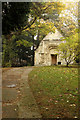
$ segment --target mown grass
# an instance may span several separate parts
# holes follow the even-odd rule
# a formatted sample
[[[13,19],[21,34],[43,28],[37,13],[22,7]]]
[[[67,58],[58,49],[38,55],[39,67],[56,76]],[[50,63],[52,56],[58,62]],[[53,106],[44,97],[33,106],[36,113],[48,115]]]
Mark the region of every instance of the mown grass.
[[[76,68],[74,68],[60,67],[54,66],[46,67],[35,67],[33,71],[29,74],[29,82],[30,86],[35,98],[38,105],[43,118],[63,118],[65,117],[70,118],[74,118],[78,117],[78,69]]]

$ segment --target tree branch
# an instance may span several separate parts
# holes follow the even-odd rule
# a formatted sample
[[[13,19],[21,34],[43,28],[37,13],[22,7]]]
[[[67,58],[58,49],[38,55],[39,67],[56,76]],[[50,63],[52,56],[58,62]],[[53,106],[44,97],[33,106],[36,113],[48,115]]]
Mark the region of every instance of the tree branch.
[[[36,21],[37,17],[35,17],[31,24],[22,29],[23,30],[24,30],[31,27],[32,24]]]

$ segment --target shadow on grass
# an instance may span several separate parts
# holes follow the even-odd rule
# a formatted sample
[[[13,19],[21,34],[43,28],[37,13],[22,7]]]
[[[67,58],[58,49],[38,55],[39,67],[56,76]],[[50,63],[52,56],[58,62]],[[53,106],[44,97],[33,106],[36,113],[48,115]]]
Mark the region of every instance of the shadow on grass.
[[[62,65],[56,65],[55,66],[59,67],[68,68],[80,68],[80,64],[76,65],[68,65],[70,66]],[[54,65],[53,65],[53,66],[54,66]]]

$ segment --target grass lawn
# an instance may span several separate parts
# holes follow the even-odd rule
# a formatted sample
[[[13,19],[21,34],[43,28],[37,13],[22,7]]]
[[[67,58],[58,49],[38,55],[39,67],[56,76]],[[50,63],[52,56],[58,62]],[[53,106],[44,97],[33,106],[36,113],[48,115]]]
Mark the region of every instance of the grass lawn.
[[[35,67],[33,71],[29,74],[29,84],[30,86],[37,103],[40,110],[40,112],[43,118],[65,118],[63,117],[70,118],[77,118],[78,116],[78,68],[71,68],[55,66],[48,66],[44,67]]]

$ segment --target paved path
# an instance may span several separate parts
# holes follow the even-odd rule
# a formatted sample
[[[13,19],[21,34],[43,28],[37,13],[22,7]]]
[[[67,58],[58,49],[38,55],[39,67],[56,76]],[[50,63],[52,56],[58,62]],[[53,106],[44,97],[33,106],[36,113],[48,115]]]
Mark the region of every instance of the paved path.
[[[2,117],[5,118],[41,118],[41,116],[39,112],[39,110],[33,95],[29,86],[28,81],[28,76],[29,72],[34,68],[31,67],[23,67],[19,68],[12,68],[6,71],[4,69],[2,83],[3,84],[2,93],[2,99],[3,103],[2,110],[3,112]]]

